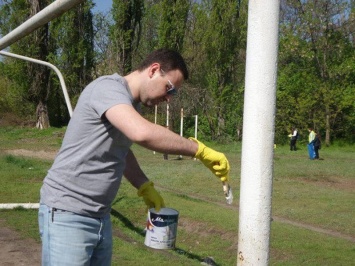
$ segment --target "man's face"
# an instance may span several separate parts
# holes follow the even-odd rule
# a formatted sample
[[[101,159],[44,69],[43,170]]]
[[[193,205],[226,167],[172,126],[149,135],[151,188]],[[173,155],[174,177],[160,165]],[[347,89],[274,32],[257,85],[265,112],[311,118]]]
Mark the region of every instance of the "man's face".
[[[146,85],[144,90],[141,91],[140,99],[142,103],[146,106],[153,106],[160,103],[165,101],[170,102],[174,95],[178,92],[180,87],[183,82],[183,76],[180,70],[174,70],[167,72],[160,68],[160,66],[153,70],[154,72],[149,81]]]

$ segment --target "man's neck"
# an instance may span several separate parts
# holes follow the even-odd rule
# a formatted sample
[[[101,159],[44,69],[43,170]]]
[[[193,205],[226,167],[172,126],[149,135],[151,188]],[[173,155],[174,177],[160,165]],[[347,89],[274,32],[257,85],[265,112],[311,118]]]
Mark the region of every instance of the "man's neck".
[[[140,98],[139,97],[140,93],[139,90],[141,86],[140,83],[142,79],[141,75],[143,73],[136,71],[130,73],[125,76],[124,77],[127,82],[129,88],[133,97],[134,101],[139,102],[140,102]]]

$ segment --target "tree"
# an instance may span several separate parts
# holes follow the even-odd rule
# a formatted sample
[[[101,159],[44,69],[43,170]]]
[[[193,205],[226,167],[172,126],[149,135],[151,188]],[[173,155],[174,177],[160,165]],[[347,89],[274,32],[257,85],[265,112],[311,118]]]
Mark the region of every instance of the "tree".
[[[160,5],[161,11],[160,10],[161,15],[160,22],[158,28],[158,39],[159,37],[158,46],[161,47],[169,48],[171,49],[182,52],[183,48],[186,26],[190,4],[188,0],[162,0]]]
[[[311,100],[303,99],[297,102],[304,103],[299,109],[308,111],[308,123],[313,124],[317,131],[325,130],[325,141],[326,145],[330,145],[331,134],[337,135],[333,131],[338,117],[342,112],[342,107],[345,83],[339,77],[344,75],[341,70],[340,66],[354,56],[353,49],[349,49],[351,46],[349,37],[345,31],[347,25],[350,11],[349,1],[344,0],[324,1],[310,1],[288,0],[282,2],[281,53],[280,68],[282,72],[289,68],[285,65],[293,63],[293,72],[292,76],[299,75],[299,71],[304,71],[309,78],[307,79],[310,83],[299,84],[298,90],[309,94],[300,93],[300,97],[311,98]],[[287,83],[293,87],[286,79],[284,83],[279,84],[283,86]]]
[[[14,81],[17,82],[17,86],[23,90],[23,96],[29,101],[37,105],[35,113],[36,113],[36,124],[37,128],[46,128],[50,126],[48,116],[47,103],[49,91],[49,79],[50,71],[46,67],[36,64],[13,61],[13,69],[16,73],[16,77]],[[23,0],[19,0],[4,4],[1,8],[1,15],[5,15],[2,19],[6,24],[2,24],[1,31],[2,33],[9,32],[12,27],[17,27],[21,22],[26,20],[33,16],[50,3],[48,0],[36,0],[28,2]],[[10,47],[11,52],[23,55],[45,61],[49,53],[48,46],[48,24],[35,31],[31,34]]]
[[[54,20],[50,24],[51,52],[48,57],[50,61],[59,68],[64,76],[69,95],[74,106],[77,99],[84,87],[92,80],[92,76],[95,63],[94,60],[94,43],[93,16],[91,10],[93,4],[91,0],[83,3]],[[51,110],[51,116],[56,125],[60,126],[68,121],[69,117],[62,93],[58,83],[54,79],[52,89],[50,96]]]
[[[195,85],[200,88],[199,92],[195,99],[199,104],[198,108],[203,114],[201,122],[205,122],[209,125],[205,130],[207,135],[211,135],[213,139],[236,135],[241,124],[242,96],[241,92],[243,87],[245,54],[245,38],[246,34],[245,25],[246,11],[240,6],[240,2],[231,0],[227,1],[211,0],[213,1],[202,1],[200,5],[196,3],[193,7],[189,22],[187,57],[192,57],[193,73]]]
[[[158,13],[157,40],[155,48],[168,48],[176,51],[183,52],[184,39],[185,35],[188,12],[190,4],[188,0],[162,0],[157,6]],[[184,108],[184,103],[177,96],[169,105],[170,115],[171,121],[168,126],[173,130],[178,131],[180,126],[180,112],[181,108]]]
[[[64,74],[66,83],[69,89],[69,95],[74,96],[79,93],[86,84],[90,81],[93,67],[93,51],[92,20],[90,9],[92,5],[92,1],[87,1],[58,18],[43,26],[14,44],[10,48],[12,52],[38,59],[44,61],[48,61],[57,66]],[[62,93],[55,75],[46,67],[39,65],[12,60],[7,68],[12,70],[7,72],[12,81],[14,81],[14,90],[21,90],[22,99],[35,105],[36,122],[37,128],[45,128],[50,126],[49,119],[49,115],[54,125],[61,125],[68,120],[68,116],[67,109],[64,102]],[[7,24],[2,24],[1,33],[8,32],[13,28],[19,25],[51,3],[49,0],[41,0],[31,1],[19,0],[8,3],[2,6],[0,10],[4,16],[1,20]],[[26,112],[29,113],[27,108]]]
[[[132,70],[132,57],[139,44],[141,32],[141,23],[144,12],[144,0],[113,0],[112,17],[113,22],[110,28],[109,34],[111,47],[110,51],[113,58],[115,58],[114,62],[116,71],[122,75],[126,74]]]

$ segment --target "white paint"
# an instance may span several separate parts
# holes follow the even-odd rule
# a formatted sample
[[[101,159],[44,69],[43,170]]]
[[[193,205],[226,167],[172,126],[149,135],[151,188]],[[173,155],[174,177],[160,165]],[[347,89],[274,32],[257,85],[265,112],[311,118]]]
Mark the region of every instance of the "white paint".
[[[271,219],[271,206],[273,167],[274,126],[275,120],[277,66],[278,38],[279,9],[280,5],[279,0],[270,1],[262,1],[250,0],[248,10],[247,55],[246,68],[243,131],[240,200],[238,243],[238,258],[237,265],[269,265],[269,257],[270,227]]]

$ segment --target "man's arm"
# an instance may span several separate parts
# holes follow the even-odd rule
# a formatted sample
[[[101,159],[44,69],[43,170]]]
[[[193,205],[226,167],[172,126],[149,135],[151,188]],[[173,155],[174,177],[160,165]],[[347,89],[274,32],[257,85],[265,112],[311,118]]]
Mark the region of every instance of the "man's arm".
[[[130,149],[126,157],[126,165],[124,175],[129,182],[138,190],[137,192],[138,196],[143,197],[143,199],[148,208],[154,208],[159,212],[160,208],[165,206],[164,201],[160,194],[156,191],[154,187],[154,183],[148,180],[148,179],[141,169],[132,151]]]
[[[194,157],[202,161],[202,163],[212,171],[212,173],[223,181],[228,181],[230,168],[229,163],[225,155],[207,147],[202,143],[193,138],[187,139],[163,127],[150,122],[142,117],[131,105],[121,104],[112,107],[106,111],[106,116],[110,123],[117,128],[131,140],[136,143],[144,147],[158,152],[172,154],[189,156]]]
[[[112,107],[106,111],[106,117],[110,122],[114,126],[127,136],[132,141],[144,147],[158,152],[172,154],[190,156],[194,156],[198,149],[198,144],[183,137],[159,125],[152,123],[141,116],[131,105],[121,104]]]
[[[141,169],[136,159],[136,158],[131,150],[130,149],[126,157],[126,166],[124,171],[124,175],[127,180],[136,188],[138,189],[144,183],[149,181],[147,177]]]

